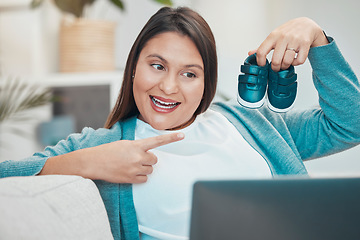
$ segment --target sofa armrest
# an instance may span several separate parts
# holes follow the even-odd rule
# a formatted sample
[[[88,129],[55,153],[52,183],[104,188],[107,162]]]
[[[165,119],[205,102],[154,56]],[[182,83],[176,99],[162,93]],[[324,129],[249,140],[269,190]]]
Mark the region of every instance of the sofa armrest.
[[[113,239],[105,207],[98,190],[96,186],[91,180],[76,176],[70,176],[50,175],[48,176],[12,177],[0,179],[0,239]]]

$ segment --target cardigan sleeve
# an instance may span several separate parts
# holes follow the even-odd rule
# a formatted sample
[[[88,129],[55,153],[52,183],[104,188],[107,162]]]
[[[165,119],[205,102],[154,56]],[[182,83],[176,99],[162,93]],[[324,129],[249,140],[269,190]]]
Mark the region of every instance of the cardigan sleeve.
[[[327,45],[319,47],[311,48],[308,57],[313,70],[313,81],[319,97],[319,103],[320,107],[304,111],[291,111],[283,116],[300,154],[303,160],[316,158],[342,151],[355,146],[360,143],[360,88],[358,79],[349,65],[342,55],[334,40],[330,38],[331,42]]]
[[[15,176],[28,176],[37,175],[42,169],[45,163],[48,158],[68,153],[85,147],[87,141],[91,140],[94,134],[95,130],[88,128],[84,128],[81,133],[72,134],[68,136],[68,138],[59,142],[54,146],[45,147],[45,151],[36,153],[32,156],[21,160],[8,160],[0,163],[0,178]]]

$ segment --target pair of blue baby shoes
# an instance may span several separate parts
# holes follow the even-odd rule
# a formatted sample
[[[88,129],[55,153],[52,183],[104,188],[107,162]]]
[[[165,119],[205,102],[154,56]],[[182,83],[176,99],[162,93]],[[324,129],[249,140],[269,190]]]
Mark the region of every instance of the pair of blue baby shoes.
[[[295,101],[297,90],[297,75],[293,66],[292,65],[287,69],[276,72],[271,69],[271,66],[266,59],[266,66],[257,66],[256,53],[246,58],[243,65],[241,65],[241,72],[245,74],[239,74],[238,81],[238,102],[242,105],[249,108],[258,108],[263,105],[267,94],[268,107],[275,112],[285,112],[291,109]]]

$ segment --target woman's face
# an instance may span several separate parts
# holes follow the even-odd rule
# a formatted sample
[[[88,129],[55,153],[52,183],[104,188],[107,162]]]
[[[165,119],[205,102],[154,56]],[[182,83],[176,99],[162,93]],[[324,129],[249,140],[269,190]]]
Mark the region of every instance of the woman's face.
[[[133,90],[135,102],[140,113],[139,119],[143,120],[149,124],[154,128],[160,130],[180,128],[188,124],[191,120],[202,99],[204,90],[204,68],[201,56],[195,45],[189,37],[175,32],[168,32],[157,35],[149,40],[140,53],[133,79]]]

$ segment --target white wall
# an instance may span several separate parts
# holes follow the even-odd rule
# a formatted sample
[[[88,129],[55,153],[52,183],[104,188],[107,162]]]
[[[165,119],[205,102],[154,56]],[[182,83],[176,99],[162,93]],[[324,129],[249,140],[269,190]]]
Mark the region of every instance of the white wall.
[[[199,11],[208,22],[213,30],[217,42],[219,62],[219,90],[231,97],[236,96],[237,78],[239,67],[247,55],[248,51],[258,46],[273,29],[288,20],[300,16],[307,16],[313,19],[331,36],[335,38],[344,55],[359,77],[360,75],[360,59],[357,54],[360,53],[360,31],[358,30],[360,2],[355,0],[336,1],[332,0],[305,0],[301,1],[289,0],[224,0],[220,1],[210,0],[176,0],[175,5],[187,5]],[[5,58],[8,71],[20,74],[40,75],[57,71],[57,32],[60,15],[51,4],[47,4],[41,9],[34,11],[24,8],[3,12],[0,7],[0,56]],[[117,21],[118,25],[117,30],[116,62],[117,68],[123,68],[130,48],[138,33],[147,20],[160,6],[149,0],[124,0],[128,10],[123,13],[109,6],[108,0],[101,0],[96,2],[96,7],[88,10],[88,16],[95,18],[99,17]],[[306,163],[310,173],[317,176],[322,175],[360,175],[360,146],[348,151],[329,157]],[[311,81],[311,68],[306,62],[303,66],[296,68],[299,78],[299,92],[296,107],[302,108],[314,105],[317,101],[317,96]],[[21,2],[31,2],[28,0],[17,0]]]

